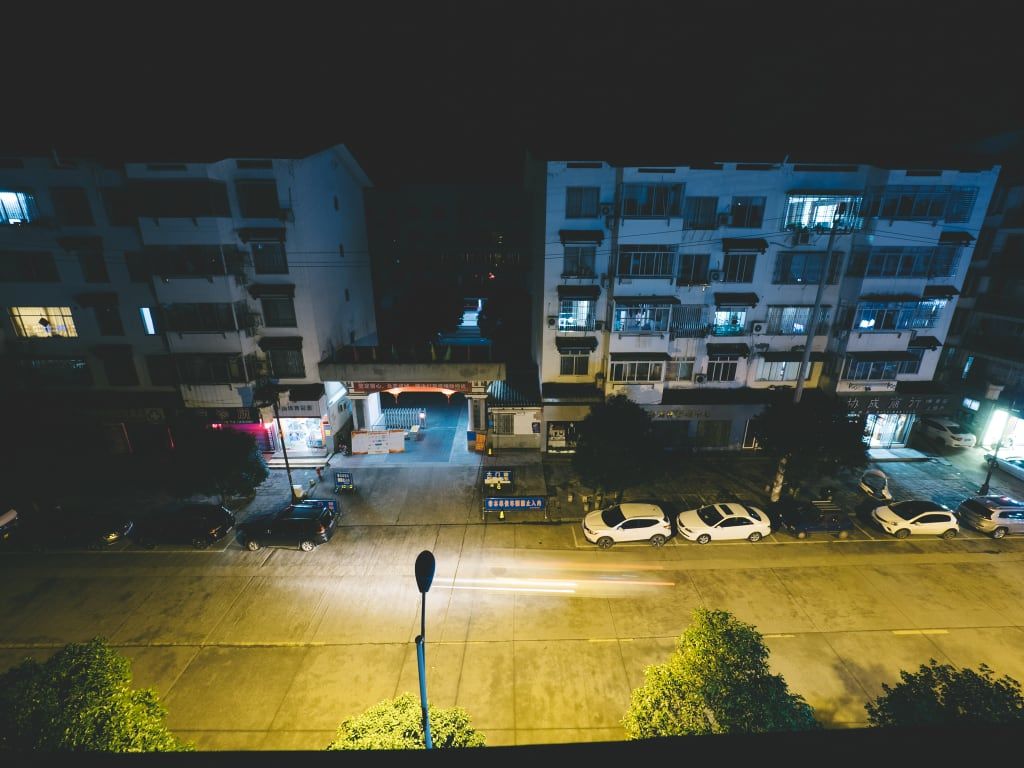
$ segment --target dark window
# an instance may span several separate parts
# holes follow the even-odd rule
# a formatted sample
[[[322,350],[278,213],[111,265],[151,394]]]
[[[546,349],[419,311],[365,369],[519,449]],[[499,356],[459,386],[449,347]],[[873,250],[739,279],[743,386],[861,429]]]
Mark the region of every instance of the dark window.
[[[684,227],[688,229],[713,229],[717,228],[718,197],[686,197],[684,203]]]
[[[599,216],[599,201],[600,187],[566,187],[566,218],[593,218]]]
[[[102,252],[98,251],[79,251],[77,255],[83,276],[84,282],[95,283],[110,282],[105,260]]]
[[[154,355],[146,357],[147,367],[151,384],[155,386],[171,386],[177,384],[177,379],[174,361],[172,355]]]
[[[59,282],[59,276],[53,255],[45,251],[0,251],[0,282]]]
[[[564,246],[563,276],[586,277],[595,277],[595,266],[596,246]]]
[[[138,222],[131,196],[127,188],[123,187],[109,187],[100,189],[109,224],[113,226],[133,226]]]
[[[927,523],[938,523],[947,522],[950,520],[947,516],[939,514],[928,514],[919,518],[916,522],[920,524]]]
[[[683,184],[622,184],[622,202],[621,215],[625,218],[665,218],[673,216],[680,216]]]
[[[742,283],[752,282],[757,253],[726,253],[723,262],[723,282]]]
[[[272,180],[240,180],[235,183],[241,216],[247,218],[277,218],[280,214],[280,207],[277,190],[276,181]]]
[[[730,226],[738,228],[754,228],[762,226],[766,197],[733,197],[730,213],[731,217]]]
[[[656,521],[648,519],[632,519],[630,520],[626,520],[621,527],[621,529],[639,529],[654,526]]]
[[[132,282],[149,282],[153,274],[153,270],[151,260],[148,255],[142,252],[125,252],[125,258],[130,280]]]
[[[306,374],[301,349],[292,350],[284,349],[270,349],[268,353],[271,369],[275,377],[282,378],[304,378]]]
[[[124,336],[124,329],[122,319],[120,314],[119,307],[115,304],[102,304],[94,307],[97,321],[99,327],[100,335],[105,336]]]
[[[249,375],[247,380],[246,367],[241,355],[205,354],[176,355],[175,361],[180,383],[189,385],[210,384],[245,383],[255,370],[254,361],[250,360]]]
[[[724,356],[718,355],[709,357],[706,377],[708,381],[734,381],[737,372],[738,360],[738,356]]]
[[[94,224],[94,220],[85,189],[78,187],[53,187],[51,191],[56,217],[59,224],[65,226],[90,226]]]
[[[206,303],[179,303],[167,305],[164,311],[164,326],[167,331],[182,332],[219,332],[236,330],[236,324],[231,304],[207,302]]]
[[[226,183],[209,179],[191,179],[168,181],[137,181],[129,184],[129,192],[135,205],[137,216],[156,219],[163,218],[231,217]]]
[[[108,355],[103,358],[103,364],[106,376],[110,385],[119,386],[133,386],[139,384],[138,375],[130,349],[116,354]]]
[[[279,241],[267,242],[252,242],[253,267],[256,274],[288,274],[288,268],[287,259],[283,243]]]
[[[793,252],[779,252],[776,257],[775,270],[772,282],[776,284],[818,284],[821,278],[821,268],[825,261],[826,253],[811,251],[797,251]],[[842,256],[840,253],[833,251],[827,278],[827,284],[836,284],[838,280],[838,271]]]
[[[589,355],[584,353],[571,353],[561,355],[560,362],[560,375],[588,375]]]
[[[296,327],[297,323],[293,299],[289,297],[263,297],[261,300],[264,324],[267,327]]]
[[[702,285],[708,283],[708,270],[710,254],[681,253],[679,257],[680,265],[677,281],[679,285]]]

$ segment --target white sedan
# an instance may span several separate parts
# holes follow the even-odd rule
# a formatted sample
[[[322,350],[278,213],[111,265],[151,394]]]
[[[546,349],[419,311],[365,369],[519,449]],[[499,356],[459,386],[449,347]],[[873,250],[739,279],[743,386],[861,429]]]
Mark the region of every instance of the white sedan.
[[[677,529],[682,537],[700,544],[705,544],[712,540],[747,539],[753,543],[772,533],[770,523],[766,514],[758,508],[734,502],[713,504],[700,508],[681,512],[677,517]]]
[[[878,507],[872,510],[871,516],[882,528],[885,532],[901,539],[914,534],[931,534],[947,539],[955,538],[959,532],[959,526],[956,518],[951,510],[936,502],[921,500],[909,500]]]
[[[986,454],[985,459],[991,463],[994,462],[995,466],[1001,470],[1017,478],[1024,480],[1024,457],[1020,456],[1000,456],[996,457],[991,454]]]
[[[607,550],[616,542],[645,541],[656,547],[661,547],[672,534],[671,527],[668,517],[659,505],[647,503],[624,503],[601,510],[593,511],[585,516],[582,526],[585,539]]]

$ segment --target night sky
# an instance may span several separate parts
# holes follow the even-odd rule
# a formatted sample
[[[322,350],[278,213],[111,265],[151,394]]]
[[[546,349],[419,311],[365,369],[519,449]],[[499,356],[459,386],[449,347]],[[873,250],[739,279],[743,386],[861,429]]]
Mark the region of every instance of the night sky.
[[[341,141],[349,146],[375,182],[519,180],[524,148],[540,154],[629,160],[780,159],[787,153],[812,159],[865,160],[909,153],[927,159],[978,139],[1024,128],[1019,82],[1024,63],[1013,3],[851,2],[844,3],[764,2],[699,3],[678,1],[661,3],[583,2],[534,3],[518,2],[237,6],[231,17],[206,5],[129,5],[130,16],[84,9],[55,19],[41,14],[5,26],[5,69],[0,153],[58,152],[63,155],[155,160],[212,160],[227,156],[302,155]]]

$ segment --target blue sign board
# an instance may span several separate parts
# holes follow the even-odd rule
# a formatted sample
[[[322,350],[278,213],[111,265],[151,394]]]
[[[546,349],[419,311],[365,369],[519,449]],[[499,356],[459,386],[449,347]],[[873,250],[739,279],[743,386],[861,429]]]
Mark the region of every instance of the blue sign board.
[[[525,497],[488,497],[484,499],[484,507],[485,511],[506,511],[544,510],[546,507],[546,498],[542,496],[529,496]]]

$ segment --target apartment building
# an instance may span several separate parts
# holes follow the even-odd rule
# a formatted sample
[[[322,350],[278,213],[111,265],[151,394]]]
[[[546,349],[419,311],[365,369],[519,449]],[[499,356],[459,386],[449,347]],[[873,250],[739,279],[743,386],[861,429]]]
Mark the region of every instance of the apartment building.
[[[371,183],[347,149],[340,145],[300,159],[240,158],[208,163],[110,163],[35,157],[0,159],[0,300],[5,316],[0,335],[6,389],[54,429],[69,428],[117,453],[161,450],[172,445],[175,426],[185,423],[218,424],[252,433],[266,451],[281,450],[278,429],[253,392],[259,382],[275,381],[289,390],[281,398],[281,425],[289,453],[326,454],[351,418],[344,390],[335,382],[326,390],[316,364],[345,344],[375,343],[375,328],[362,193]]]
[[[839,398],[864,421],[865,439],[873,446],[904,446],[917,414],[950,412],[949,394],[938,390],[932,379],[999,168],[945,170],[785,162],[723,162],[639,166],[601,161],[543,160],[527,164],[534,252],[543,255],[532,282],[540,315],[533,338],[543,401],[542,449],[549,451],[573,451],[576,426],[595,402],[622,393],[644,407],[672,444],[710,449],[751,448],[756,444],[748,425],[778,387],[795,387],[810,330],[811,351],[803,385]],[[818,314],[812,317],[820,279],[826,281]]]

